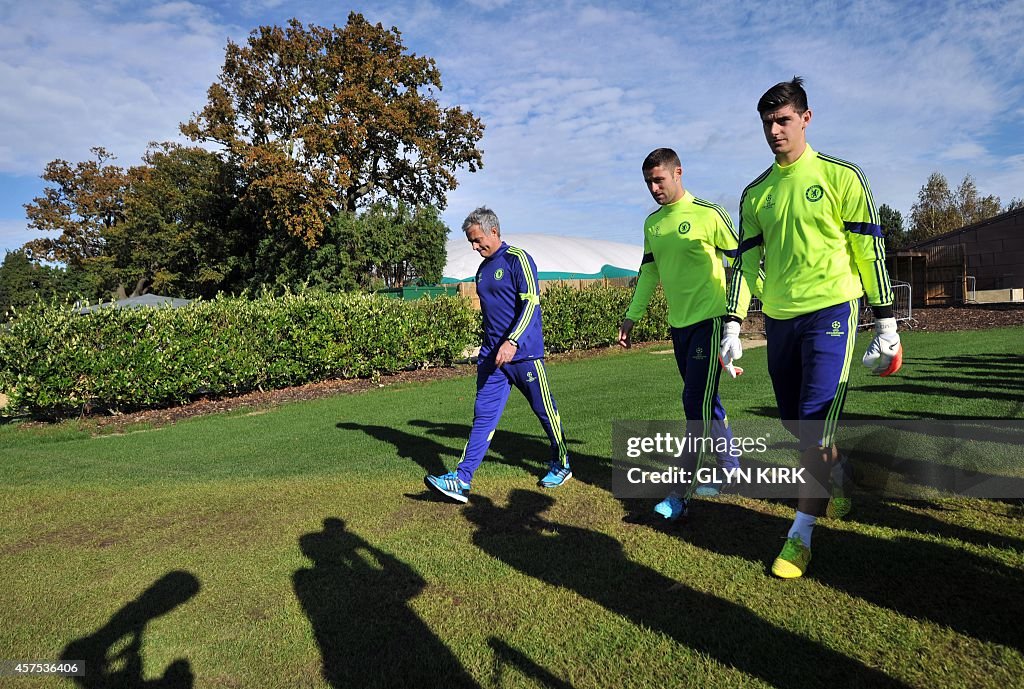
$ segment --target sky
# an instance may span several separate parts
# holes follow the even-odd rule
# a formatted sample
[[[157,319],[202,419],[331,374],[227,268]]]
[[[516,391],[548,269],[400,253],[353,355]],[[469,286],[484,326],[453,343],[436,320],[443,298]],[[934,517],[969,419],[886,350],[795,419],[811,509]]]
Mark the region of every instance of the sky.
[[[471,209],[486,204],[499,214],[503,230],[642,243],[642,220],[656,207],[644,187],[640,166],[648,151],[663,146],[674,148],[682,158],[684,185],[697,196],[723,205],[735,219],[741,189],[772,163],[755,108],[758,97],[774,83],[803,75],[813,115],[807,140],[817,150],[858,163],[869,178],[877,205],[887,204],[907,216],[929,174],[941,171],[953,186],[970,173],[982,194],[1024,199],[1024,2],[867,2],[764,3],[741,0],[645,2],[562,0],[396,0],[348,3],[281,0],[134,2],[127,0],[0,0],[0,254],[42,234],[28,228],[23,206],[45,189],[40,176],[49,160],[85,161],[94,146],[106,147],[123,167],[137,164],[150,141],[182,140],[177,128],[205,105],[207,88],[217,80],[228,40],[241,44],[258,25],[285,25],[290,18],[321,26],[344,25],[350,10],[400,31],[408,51],[434,58],[443,78],[438,100],[470,110],[485,123],[482,171],[460,171],[443,217],[455,232]]]

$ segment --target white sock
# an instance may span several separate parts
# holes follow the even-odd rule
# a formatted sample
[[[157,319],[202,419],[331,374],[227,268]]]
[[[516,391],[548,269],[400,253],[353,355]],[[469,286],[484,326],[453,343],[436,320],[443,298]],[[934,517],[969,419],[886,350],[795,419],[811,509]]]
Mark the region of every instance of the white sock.
[[[788,537],[799,536],[804,545],[809,549],[811,546],[811,541],[812,531],[816,521],[816,517],[797,510],[794,522],[788,534]]]

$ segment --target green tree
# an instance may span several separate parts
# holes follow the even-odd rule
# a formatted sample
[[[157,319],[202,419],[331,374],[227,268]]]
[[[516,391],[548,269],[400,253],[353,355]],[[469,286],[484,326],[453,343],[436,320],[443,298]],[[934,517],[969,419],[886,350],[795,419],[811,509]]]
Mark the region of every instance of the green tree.
[[[918,192],[918,200],[911,208],[911,230],[907,237],[908,243],[916,243],[951,230],[957,226],[958,218],[954,203],[953,195],[945,176],[938,172],[934,172],[929,177],[925,184]]]
[[[933,172],[918,194],[918,202],[913,205],[911,215],[911,230],[907,235],[908,244],[914,244],[950,232],[994,216],[1001,212],[1000,199],[993,195],[982,196],[972,176],[966,175],[956,190],[951,190],[947,180],[940,172]]]
[[[373,205],[362,217],[365,248],[363,277],[378,278],[388,287],[403,286],[415,280],[428,284],[439,282],[446,260],[446,243],[449,230],[441,220],[438,210],[432,207],[412,209],[402,201],[393,206],[386,203]]]
[[[49,163],[42,177],[53,184],[25,208],[32,228],[60,232],[59,237],[33,239],[24,246],[30,258],[65,264],[72,273],[82,273],[99,292],[112,292],[120,296],[143,294],[153,290],[192,296],[211,296],[229,284],[232,266],[246,239],[240,234],[235,171],[211,151],[168,143],[151,145],[141,164],[127,169],[107,164],[113,157],[102,148],[92,149],[97,159],[73,165],[60,159]]]
[[[954,201],[958,216],[959,226],[951,229],[957,229],[992,217],[1001,213],[1001,206],[999,197],[993,195],[981,196],[978,190],[974,178],[968,174],[964,178],[954,194]]]
[[[311,258],[308,272],[311,283],[346,290],[384,287],[383,283],[379,281],[375,284],[371,276],[372,266],[365,258],[368,253],[366,223],[355,212],[341,211],[333,216],[329,222],[323,242],[315,249],[311,250]]]
[[[1008,202],[1002,209],[1003,212],[1007,212],[1019,209],[1024,207],[1024,198],[1015,197]]]
[[[321,285],[339,289],[372,289],[403,286],[415,282],[434,284],[440,281],[447,256],[446,246],[449,229],[440,218],[440,212],[434,207],[413,208],[402,202],[395,204],[380,202],[358,215],[347,212],[338,213],[331,221],[319,246],[310,250],[306,273],[309,285]]]
[[[326,243],[312,249],[302,239],[288,234],[281,227],[274,231],[262,226],[248,227],[252,241],[242,253],[234,257],[236,278],[231,284],[231,292],[258,292],[264,289],[279,293],[286,289],[295,289],[305,285],[315,285],[343,289],[341,285],[329,278],[321,279],[311,274],[314,257]],[[328,276],[338,272],[340,266],[330,265],[327,271]],[[323,237],[322,242],[328,241],[328,237]]]
[[[902,246],[905,239],[905,231],[902,214],[886,204],[882,204],[878,209],[886,250],[889,251]]]
[[[118,285],[136,295],[150,291],[186,296],[212,296],[227,284],[232,268],[232,256],[239,252],[244,242],[237,229],[237,194],[234,170],[215,153],[200,148],[164,143],[151,145],[143,159],[143,164],[128,170],[129,184],[124,196],[124,220],[103,231],[106,256],[109,260]]]
[[[6,320],[11,308],[22,308],[42,297],[48,278],[38,264],[33,264],[23,251],[9,251],[0,265],[0,321]]]
[[[0,265],[0,322],[7,320],[11,316],[12,310],[21,309],[35,303],[39,300],[48,301],[54,298],[89,298],[94,296],[87,280],[82,280],[83,276],[61,268],[42,265],[31,260],[24,251],[8,251]]]
[[[431,206],[417,208],[411,216],[407,225],[410,236],[407,258],[409,269],[406,280],[414,278],[420,283],[428,285],[438,284],[442,279],[444,269],[447,263],[447,243],[450,230],[443,222],[438,208]]]
[[[354,11],[343,28],[306,26],[292,18],[286,28],[265,25],[253,31],[244,47],[229,41],[220,80],[209,88],[207,105],[180,129],[193,140],[220,143],[246,175],[245,202],[261,209],[260,217],[273,234],[277,227],[315,247],[331,217],[340,211],[354,213],[360,206],[385,197],[418,205],[445,205],[447,192],[456,186],[455,171],[463,165],[473,172],[482,166],[482,153],[475,147],[483,132],[483,124],[467,110],[440,107],[435,94],[442,89],[440,73],[432,59],[406,53],[399,30],[371,24]]]

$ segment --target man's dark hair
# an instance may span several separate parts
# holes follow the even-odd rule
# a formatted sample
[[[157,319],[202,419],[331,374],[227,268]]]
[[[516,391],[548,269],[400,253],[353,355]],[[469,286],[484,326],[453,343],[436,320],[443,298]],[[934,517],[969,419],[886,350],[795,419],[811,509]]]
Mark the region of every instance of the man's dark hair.
[[[674,150],[670,148],[658,148],[648,154],[643,163],[642,170],[647,171],[659,166],[673,171],[677,167],[681,167],[680,159]]]
[[[757,107],[758,113],[762,116],[766,113],[791,105],[798,114],[802,114],[808,110],[807,96],[803,86],[803,77],[795,76],[791,81],[778,83],[765,92],[758,102]]]

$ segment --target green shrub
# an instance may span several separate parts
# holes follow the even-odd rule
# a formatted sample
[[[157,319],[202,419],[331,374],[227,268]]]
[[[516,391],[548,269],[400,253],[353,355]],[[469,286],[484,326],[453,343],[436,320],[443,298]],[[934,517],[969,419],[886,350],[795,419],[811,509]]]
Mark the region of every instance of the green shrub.
[[[220,297],[181,308],[103,309],[81,316],[67,304],[38,305],[21,312],[0,330],[0,389],[11,398],[5,413],[57,418],[92,411],[126,411],[180,404],[201,395],[226,396],[261,389],[274,389],[333,378],[368,377],[413,368],[448,365],[460,357],[467,346],[480,342],[480,318],[461,297],[404,301],[366,294],[305,292],[277,297],[267,294],[252,299]],[[615,344],[620,323],[632,296],[631,288],[595,285],[582,290],[556,284],[541,299],[546,348],[551,353]],[[660,287],[652,298],[647,315],[634,326],[633,341],[667,340],[666,304]]]
[[[129,310],[103,309],[81,316],[67,305],[50,304],[26,310],[0,331],[0,389],[11,398],[5,412],[52,418],[94,410],[124,411],[178,404],[200,395],[231,395],[259,389],[271,389],[338,377],[365,377],[418,367],[450,364],[478,337],[479,319],[463,298],[451,297],[405,302],[372,295],[303,293],[245,299],[220,297],[178,309],[165,308]]]
[[[552,353],[580,349],[586,349],[614,344],[618,338],[618,330],[633,294],[632,289],[595,283],[583,289],[576,289],[567,285],[555,285],[549,288],[541,298],[545,343],[548,351]],[[635,342],[643,342],[670,338],[667,322],[667,306],[660,286],[652,296],[647,313],[634,327],[631,338]]]

